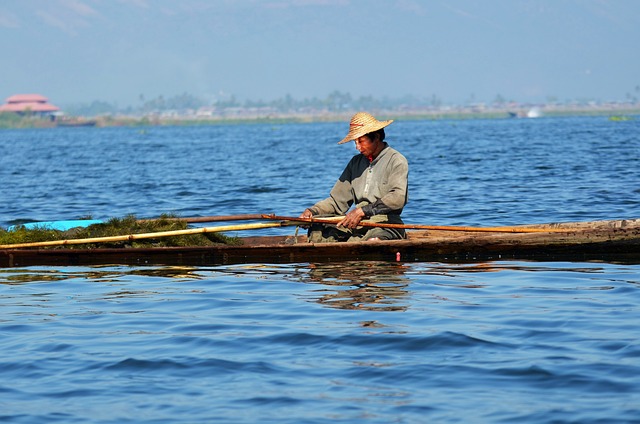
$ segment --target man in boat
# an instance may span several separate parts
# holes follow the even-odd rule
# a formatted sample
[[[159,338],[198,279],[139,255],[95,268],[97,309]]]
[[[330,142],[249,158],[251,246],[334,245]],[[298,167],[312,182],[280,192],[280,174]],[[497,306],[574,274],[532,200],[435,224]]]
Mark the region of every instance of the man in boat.
[[[384,128],[394,121],[379,121],[368,113],[360,112],[351,117],[349,133],[337,144],[342,144],[354,140],[356,149],[361,152],[352,158],[331,191],[329,197],[306,209],[300,216],[302,218],[344,216],[335,226],[313,224],[309,230],[309,242],[320,242],[380,240],[402,239],[406,237],[405,231],[401,229],[374,227],[359,227],[361,220],[366,219],[372,222],[402,224],[400,216],[408,198],[408,163],[405,157],[386,143]]]

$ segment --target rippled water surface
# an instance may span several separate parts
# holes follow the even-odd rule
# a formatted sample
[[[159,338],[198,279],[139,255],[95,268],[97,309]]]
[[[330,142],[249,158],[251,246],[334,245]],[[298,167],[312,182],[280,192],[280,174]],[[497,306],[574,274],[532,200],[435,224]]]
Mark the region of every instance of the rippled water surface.
[[[13,423],[320,422],[422,423],[427,422],[640,423],[640,264],[501,261],[465,264],[372,262],[269,264],[199,267],[35,267],[0,269],[0,421]],[[267,212],[294,215],[325,195],[354,151],[352,146],[337,146],[346,124],[311,124],[150,128],[62,128],[50,130],[0,131],[0,226],[32,220],[72,219],[89,215],[101,219],[129,214],[150,218],[169,211],[185,216]],[[638,120],[616,122],[601,118],[546,118],[517,120],[396,122],[387,131],[388,141],[410,159],[411,193],[404,220],[414,223],[454,225],[502,225],[543,222],[640,217]]]

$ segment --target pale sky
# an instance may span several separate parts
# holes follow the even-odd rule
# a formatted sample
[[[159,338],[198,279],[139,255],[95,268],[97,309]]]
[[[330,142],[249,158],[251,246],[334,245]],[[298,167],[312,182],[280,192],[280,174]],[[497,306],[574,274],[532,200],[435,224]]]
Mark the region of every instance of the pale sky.
[[[0,101],[13,94],[39,93],[58,106],[102,100],[124,106],[138,104],[141,95],[148,99],[162,95],[168,98],[185,92],[211,101],[231,94],[242,100],[273,100],[289,94],[295,98],[325,97],[335,89],[356,96],[392,97],[436,95],[446,102],[491,101],[497,96],[522,102],[543,102],[552,97],[562,99],[624,100],[628,93],[640,95],[640,0],[175,0],[0,0]]]

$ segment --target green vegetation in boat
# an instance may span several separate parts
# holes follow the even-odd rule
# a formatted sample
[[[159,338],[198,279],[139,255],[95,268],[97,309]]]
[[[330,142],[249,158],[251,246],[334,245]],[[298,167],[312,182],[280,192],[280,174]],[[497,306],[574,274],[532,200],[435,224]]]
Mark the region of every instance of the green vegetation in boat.
[[[33,225],[28,228],[19,225],[10,230],[0,229],[0,245],[54,241],[61,240],[88,239],[160,232],[183,230],[187,229],[188,223],[175,216],[163,215],[156,219],[147,219],[141,220],[132,215],[121,218],[113,218],[103,223],[98,223],[83,227],[78,227],[63,231],[44,226]],[[49,249],[60,248],[68,248],[82,249],[102,247],[119,248],[126,247],[137,248],[199,246],[232,245],[238,244],[240,240],[236,237],[230,237],[217,233],[201,233],[142,239],[118,241],[103,243],[71,244],[65,245],[44,247]]]

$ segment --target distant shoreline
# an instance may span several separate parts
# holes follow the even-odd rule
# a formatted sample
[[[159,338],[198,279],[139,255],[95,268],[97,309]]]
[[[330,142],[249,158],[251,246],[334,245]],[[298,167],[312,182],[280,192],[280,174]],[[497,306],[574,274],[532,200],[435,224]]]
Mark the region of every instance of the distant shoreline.
[[[321,112],[313,113],[275,113],[267,115],[261,115],[241,110],[236,110],[232,113],[223,113],[217,116],[200,117],[189,115],[171,115],[160,113],[137,116],[67,117],[63,120],[32,116],[24,117],[6,113],[0,114],[0,129],[42,128],[69,127],[69,119],[78,122],[78,126],[105,127],[191,126],[210,125],[257,124],[263,123],[276,124],[326,122],[342,122],[348,119],[355,111],[347,111],[340,113]],[[386,110],[372,111],[375,115],[385,119],[408,120],[459,120],[482,119],[511,119],[547,117],[608,116],[614,120],[628,120],[640,115],[640,104],[633,105],[591,106],[545,106],[515,109],[499,108],[460,107],[443,110]],[[90,125],[83,125],[90,121]],[[535,109],[535,114],[530,113]]]

